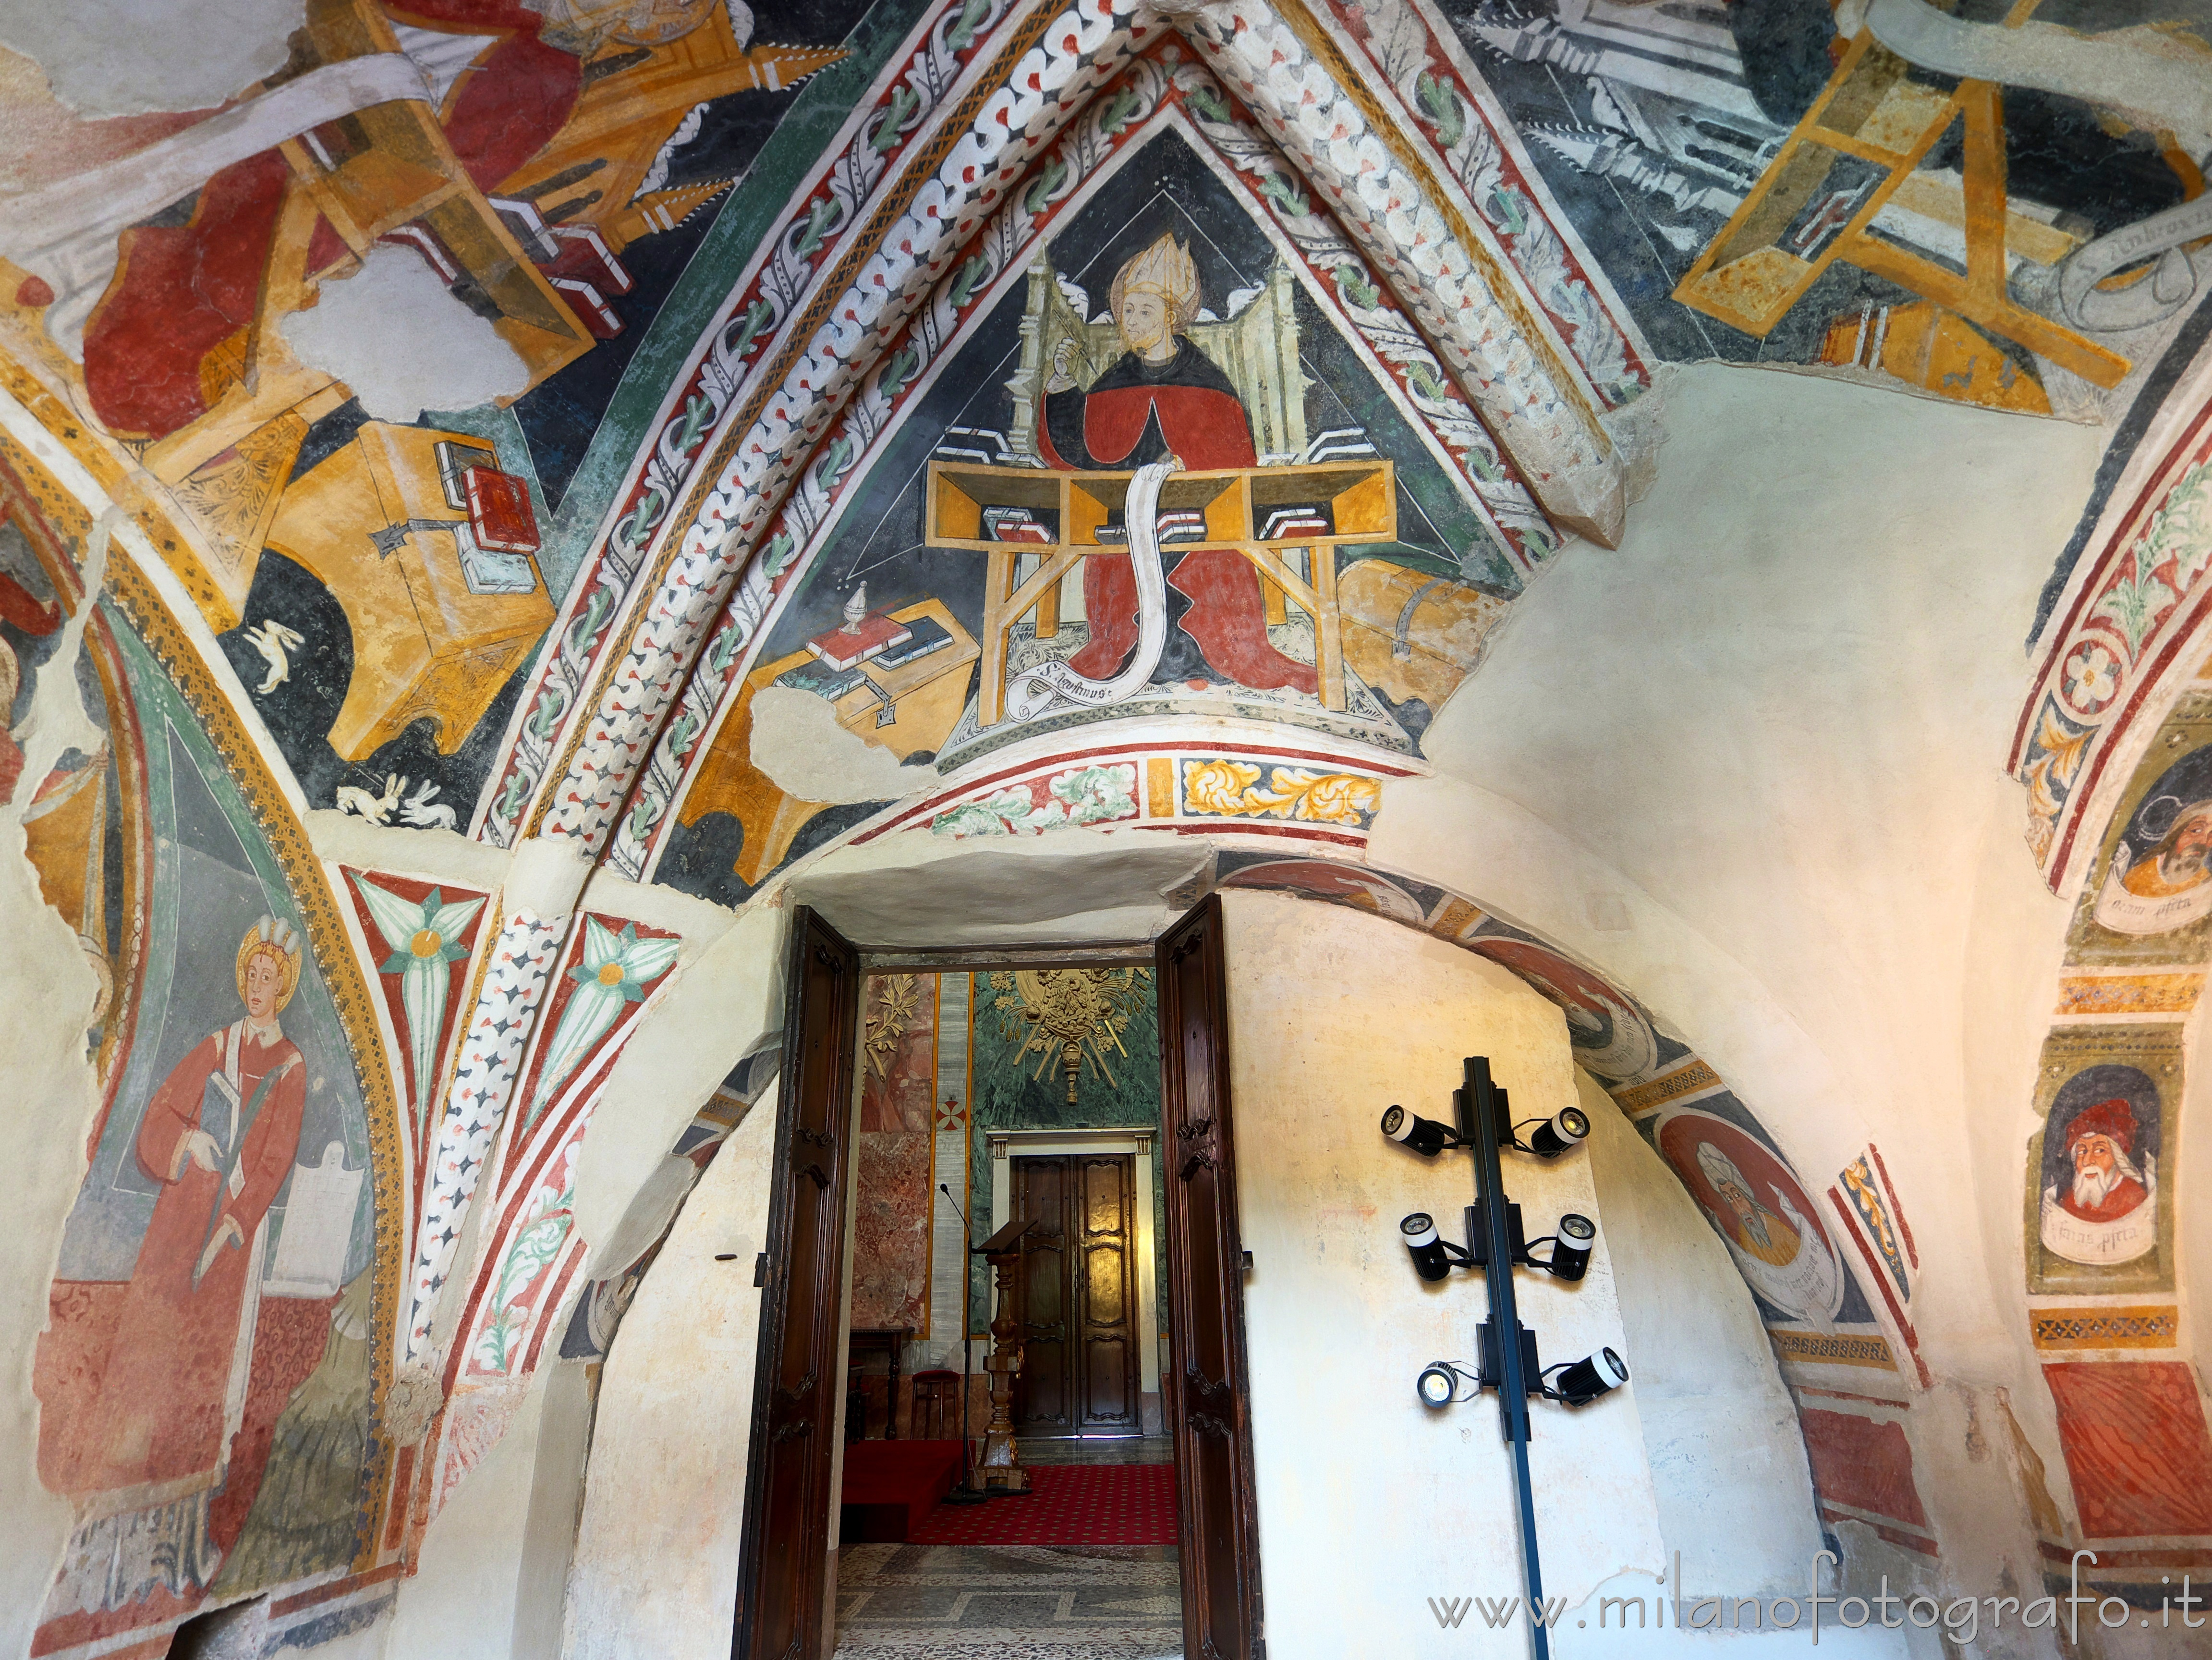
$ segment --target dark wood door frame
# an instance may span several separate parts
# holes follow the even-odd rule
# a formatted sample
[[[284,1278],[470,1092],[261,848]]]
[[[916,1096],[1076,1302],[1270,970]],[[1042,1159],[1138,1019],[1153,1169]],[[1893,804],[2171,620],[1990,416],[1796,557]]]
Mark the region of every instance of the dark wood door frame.
[[[1142,946],[857,950],[809,909],[795,910],[786,971],[786,1043],[774,1162],[733,1660],[825,1660],[830,1457],[843,1281],[846,1186],[864,973],[1141,964]],[[1225,969],[1219,898],[1209,895],[1152,947],[1162,1043],[1163,1121],[1157,1156],[1165,1162],[1165,1209],[1154,1219],[1166,1242],[1171,1343],[1161,1365],[1162,1404],[1176,1463],[1186,1653],[1194,1660],[1265,1660],[1249,1414],[1249,1383],[1231,1124]],[[768,1526],[772,1505],[787,1511],[797,1501],[797,1527]],[[787,1377],[800,1334],[812,1370]],[[794,1254],[801,1228],[811,1243],[830,1239],[828,1250]],[[794,1441],[822,1452],[810,1462],[790,1458]],[[777,1481],[803,1462],[807,1481]],[[766,1599],[781,1580],[787,1585],[781,1606]]]

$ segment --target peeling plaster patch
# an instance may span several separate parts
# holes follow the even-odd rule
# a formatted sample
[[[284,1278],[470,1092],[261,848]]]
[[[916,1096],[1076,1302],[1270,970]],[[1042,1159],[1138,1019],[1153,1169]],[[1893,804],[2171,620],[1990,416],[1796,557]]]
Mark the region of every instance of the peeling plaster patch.
[[[888,752],[840,725],[831,703],[812,692],[772,685],[763,689],[753,700],[752,763],[787,794],[805,800],[836,804],[893,800],[935,785],[939,776],[933,767],[900,763]]]
[[[72,749],[88,757],[103,754],[109,739],[106,728],[86,711],[76,668],[91,605],[82,603],[68,620],[54,653],[40,672],[28,712],[11,733],[24,752],[16,798],[0,814],[8,822],[20,822],[30,807],[38,786]],[[94,525],[82,569],[87,595],[100,592],[113,529],[125,518],[120,507],[110,506]]]
[[[58,99],[87,119],[208,108],[219,106],[283,66],[289,55],[288,37],[305,21],[305,0],[74,0],[67,5],[47,0],[0,0],[0,42],[37,61]]]
[[[419,256],[404,248],[372,248],[360,271],[349,278],[323,283],[318,305],[283,319],[283,336],[303,363],[337,377],[353,391],[372,418],[397,423],[413,423],[427,406],[461,410],[523,392],[530,386],[527,368],[495,328],[449,292]]]

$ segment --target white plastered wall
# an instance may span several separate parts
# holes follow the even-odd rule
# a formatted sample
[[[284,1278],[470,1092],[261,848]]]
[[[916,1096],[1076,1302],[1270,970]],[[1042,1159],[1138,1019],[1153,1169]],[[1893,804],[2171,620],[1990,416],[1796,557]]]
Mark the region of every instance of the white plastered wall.
[[[564,1656],[570,1660],[726,1660],[734,1614],[760,1300],[750,1268],[764,1239],[776,1094],[771,1090],[733,1133],[702,1178],[629,1308],[603,1371],[579,1534],[569,1579]]]
[[[1450,884],[1583,956],[1650,1005],[1756,1111],[1812,1186],[1822,1189],[1871,1140],[1881,1148],[1924,1264],[1911,1311],[1939,1389],[1920,1396],[1909,1432],[1948,1584],[1981,1595],[2036,1576],[2027,1512],[2009,1458],[1972,1456],[2002,1391],[2051,1471],[2063,1471],[2047,1397],[2027,1347],[2019,1224],[2027,1091],[2067,909],[2042,889],[2022,845],[2023,792],[2000,770],[2021,697],[2034,599],[2086,496],[2106,434],[1802,376],[1709,365],[1671,373],[1657,481],[1617,552],[1577,544],[1534,583],[1425,741],[1440,776],[1389,787],[1369,849],[1376,861]]]
[[[1397,1235],[1400,1217],[1425,1209],[1455,1238],[1473,1192],[1467,1156],[1419,1159],[1382,1137],[1376,1124],[1388,1104],[1447,1121],[1465,1055],[1486,1055],[1518,1117],[1548,1116],[1575,1099],[1574,1068],[1561,1013],[1505,970],[1384,920],[1276,894],[1224,894],[1231,1107],[1242,1240],[1255,1259],[1244,1287],[1261,1572],[1270,1652],[1289,1660],[1520,1651],[1526,1633],[1441,1631],[1425,1598],[1511,1595],[1521,1589],[1510,1462],[1492,1400],[1431,1412],[1414,1395],[1414,1377],[1433,1359],[1474,1360],[1485,1299],[1479,1277],[1462,1272],[1431,1286],[1417,1279]],[[1662,1571],[1663,1543],[1632,1386],[1578,1414],[1539,1408],[1531,1454],[1548,1595],[1579,1603],[1598,1583],[1626,1570]],[[1537,1331],[1544,1363],[1577,1358],[1603,1344],[1626,1349],[1610,1263],[1601,1251],[1578,1287],[1521,1276],[1523,1322]],[[1506,1179],[1536,1233],[1562,1209],[1597,1210],[1586,1160],[1541,1164],[1514,1156]]]

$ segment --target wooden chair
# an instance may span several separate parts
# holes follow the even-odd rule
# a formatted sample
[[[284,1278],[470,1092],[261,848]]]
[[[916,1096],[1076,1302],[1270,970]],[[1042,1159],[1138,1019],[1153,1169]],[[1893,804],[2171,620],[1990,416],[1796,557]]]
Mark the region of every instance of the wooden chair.
[[[927,1369],[915,1373],[911,1380],[910,1432],[915,1439],[947,1439],[958,1438],[960,1373],[946,1369]]]

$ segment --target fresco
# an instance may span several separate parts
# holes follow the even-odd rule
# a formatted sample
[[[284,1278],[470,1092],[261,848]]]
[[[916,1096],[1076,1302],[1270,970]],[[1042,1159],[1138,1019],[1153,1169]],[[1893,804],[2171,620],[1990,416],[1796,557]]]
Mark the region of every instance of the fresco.
[[[2041,1128],[2028,1140],[2025,1211],[2028,1288],[2045,1296],[2103,1298],[2114,1292],[2174,1293],[2174,1195],[2160,1176],[2174,1168],[2186,1061],[2182,1025],[2201,999],[2207,955],[2212,955],[2212,703],[2201,685],[2186,680],[2108,817],[2083,873],[2032,1105]],[[2040,1304],[2033,1335],[2038,1348],[2065,1353],[2087,1346],[2087,1318],[2109,1348],[2172,1346],[2179,1327],[2172,1305],[2155,1301],[2138,1306]]]
[[[2201,1535],[2209,1525],[2202,1486],[2212,1448],[2185,1354],[2175,1235],[2190,1021],[2201,1000],[2212,946],[2205,820],[2212,785],[2212,701],[2199,662],[2171,658],[2203,560],[2195,495],[2202,483],[2202,421],[2184,427],[2112,540],[2118,558],[2094,571],[2052,643],[2021,725],[2029,733],[2030,843],[2051,879],[2079,885],[2029,1104],[2038,1129],[2027,1139],[2021,1213],[2029,1340],[2043,1362],[2078,1521],[2039,1517],[2047,1552],[2101,1538]],[[2084,811],[2116,740],[2162,680],[2167,695],[2121,789]],[[2100,1573],[2100,1590],[2143,1598],[2148,1573],[2123,1563]],[[2093,672],[2051,679],[2052,661]]]
[[[2184,63],[2212,42],[2212,14],[2196,0],[2127,9],[2124,19],[2093,0],[2052,0],[2028,10],[1969,7],[1945,27],[1914,5],[1875,8],[1855,31],[1820,0],[1659,7],[1600,0],[1447,0],[1443,9],[1547,185],[1661,357],[1818,365],[1862,371],[1934,396],[2020,412],[2110,419],[2194,350],[2204,272],[2188,246],[2206,231],[2195,161],[2169,136],[2202,107]],[[2061,30],[2086,31],[2097,46],[2073,54],[2057,80],[2026,70],[2026,59]],[[2126,110],[2116,108],[2107,75],[2138,73]]]
[[[74,112],[26,58],[0,53],[0,368],[9,408],[116,489],[198,621],[188,641],[87,519],[0,440],[0,803],[99,987],[84,1035],[103,1099],[40,1359],[42,1473],[81,1514],[43,1645],[122,1645],[211,1600],[404,1563],[551,1353],[599,1359],[691,1183],[765,1079],[732,1075],[604,1246],[575,1232],[574,1158],[611,1068],[684,943],[621,914],[538,915],[480,889],[364,866],[316,870],[283,790],[387,829],[574,839],[617,874],[737,905],[817,848],[909,830],[978,841],[1084,827],[1225,839],[1215,879],[1356,907],[1453,942],[1518,975],[1561,1008],[1576,1055],[1683,1179],[1750,1284],[1789,1377],[1927,1374],[1910,1320],[1921,1266],[1878,1149],[1809,1179],[1719,1077],[1625,990],[1464,897],[1361,863],[1388,781],[1424,774],[1427,732],[1526,583],[1601,517],[1547,509],[1577,458],[1630,465],[1661,362],[1786,363],[2008,413],[2106,423],[2106,492],[2204,332],[2203,0],[2011,9],[1543,0],[1323,0],[1301,74],[1336,122],[1388,125],[1389,165],[1332,176],[1243,52],[1281,21],[1235,0],[1237,42],[1113,7],[671,0],[308,0],[283,70],[193,109],[102,119]],[[2124,1468],[2125,1390],[2178,1386],[2105,1352],[2179,1348],[2172,1231],[2181,1049],[2212,945],[2212,721],[2199,685],[2171,714],[2150,696],[2204,615],[2206,423],[2185,424],[2108,526],[2098,494],[2074,541],[2094,574],[2051,631],[2015,746],[2034,853],[2057,891],[2085,869],[2024,1146],[2022,1233],[2036,1347],[2073,1354],[2051,1377],[2085,1525],[2186,1516]],[[936,1183],[988,1210],[988,1131],[1012,1122],[1146,1122],[1149,1000],[1118,987],[1101,1043],[1039,1045],[1039,988],[979,977],[883,1006],[863,1163],[889,1183],[862,1226],[886,1270],[861,1288],[888,1323],[960,1293]],[[1824,1493],[1914,1533],[1924,1522],[1899,1437],[1807,1419]],[[1451,219],[1423,264],[1364,195],[1386,176]],[[2103,771],[2138,707],[2162,723],[2107,823]],[[1482,321],[1484,356],[1440,310],[1448,291]],[[2059,63],[2057,90],[2018,83],[2033,52]]]
[[[2086,1539],[2202,1535],[2212,1530],[2212,1442],[2192,1372],[2186,1365],[2167,1362],[2049,1364],[2043,1369],[2057,1406],[2060,1438]]]
[[[92,1036],[112,1065],[112,1091],[92,1139],[89,1169],[68,1220],[36,1364],[40,1481],[76,1506],[76,1527],[43,1614],[42,1651],[170,1623],[204,1601],[226,1601],[349,1565],[376,1515],[374,1364],[388,1349],[392,1229],[397,1173],[390,1096],[380,1094],[381,1060],[331,896],[296,838],[280,843],[265,827],[270,780],[232,772],[209,728],[236,740],[204,681],[187,696],[161,667],[139,629],[171,629],[143,589],[128,587],[137,617],[111,599],[82,617],[85,664],[117,671],[113,682],[81,671],[76,690],[105,699],[104,755],[79,751],[46,780],[44,794],[92,796],[133,775],[135,806],[93,826],[91,881],[109,897],[129,896],[124,929],[143,939],[138,1017],[128,1038]],[[143,836],[149,865],[130,883],[103,878],[98,854],[126,827]],[[82,603],[64,571],[61,607]]]
[[[503,1115],[495,1121],[472,1197],[487,1209],[472,1258],[452,1252],[452,1241],[424,1232],[418,1243],[406,1373],[441,1414],[422,1447],[406,1449],[416,1493],[410,1509],[410,1544],[420,1544],[420,1530],[503,1432],[545,1357],[558,1351],[570,1298],[584,1274],[591,1244],[575,1228],[575,1161],[617,1060],[653,995],[672,976],[683,939],[667,930],[586,911],[575,921],[543,993],[540,1015]],[[459,1327],[442,1349],[425,1332],[457,1309]],[[455,1266],[458,1297],[441,1303],[437,1294]],[[425,1279],[426,1258],[441,1265]]]
[[[2069,957],[2078,964],[2120,965],[2166,963],[2202,958],[2212,944],[2212,698],[2188,692],[2163,726],[2166,741],[2142,762],[2127,792],[2127,810],[2115,816],[2092,879],[2086,885],[2069,937]]]
[[[224,121],[211,109],[124,123],[78,119],[33,74],[9,76],[2,119],[38,139],[10,167],[0,200],[0,344],[63,388],[100,433],[167,488],[185,527],[170,557],[312,802],[414,828],[465,826],[520,690],[603,508],[606,483],[584,464],[626,376],[731,191],[811,76],[839,62],[857,3],[754,10],[715,0],[526,6],[507,0],[313,0],[283,82],[248,88]]]
[[[777,781],[781,741],[765,722],[854,751],[854,773],[902,794],[975,769],[1012,744],[1120,721],[1187,715],[1261,721],[1408,759],[1519,584],[1525,556],[1405,387],[1382,369],[1348,310],[1388,306],[1346,250],[1328,279],[1225,161],[1235,112],[1198,70],[1133,84],[1129,96],[1193,118],[1127,143],[1076,190],[1026,267],[1012,267],[886,429],[788,576],[676,815],[660,868],[678,886],[731,901],[881,804],[814,800]],[[1184,813],[1336,820],[1364,829],[1380,796],[1370,781],[1328,766],[1278,769],[1232,759],[1178,780]],[[988,795],[937,825],[944,834],[996,834],[1137,817],[1136,776],[1102,760],[1097,769]],[[1154,550],[1130,544],[1132,474],[1172,452],[1210,481],[1165,487]]]
[[[1816,1207],[1771,1147],[1742,1127],[1711,1110],[1662,1110],[1654,1122],[1653,1140],[1696,1198],[1762,1305],[1773,1313],[1829,1334],[1844,1306],[1847,1283],[1834,1245],[1819,1219]]]
[[[154,853],[143,743],[121,644],[106,609],[82,605],[84,537],[67,535],[47,516],[30,479],[0,447],[0,801],[23,826],[25,854],[36,872],[40,894],[72,928],[101,989],[88,1021],[87,1043],[111,1102],[136,1022],[148,943],[141,921]],[[27,748],[36,751],[46,775],[27,779]],[[53,712],[45,717],[48,742],[39,742],[42,700]],[[57,681],[42,699],[41,683]]]
[[[2089,1293],[2172,1289],[2172,1195],[2160,1192],[2160,1167],[2172,1159],[2172,1104],[2178,1102],[2183,1057],[2179,1026],[2131,1024],[2124,1026],[2054,1029],[2045,1039],[2037,1101],[2045,1125],[2030,1148],[2029,1286],[2035,1292]]]

